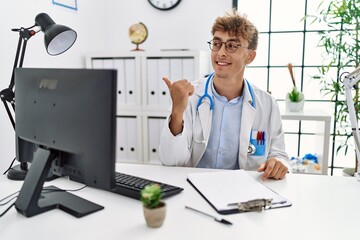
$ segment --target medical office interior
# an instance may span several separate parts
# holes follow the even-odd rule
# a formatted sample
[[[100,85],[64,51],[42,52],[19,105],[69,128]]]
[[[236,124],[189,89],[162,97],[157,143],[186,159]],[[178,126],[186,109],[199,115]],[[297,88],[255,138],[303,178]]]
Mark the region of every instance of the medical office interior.
[[[152,6],[148,0],[117,1],[113,0],[15,0],[3,2],[0,26],[1,31],[0,58],[0,90],[7,88],[10,82],[19,35],[13,28],[30,27],[39,13],[46,12],[56,23],[70,27],[77,32],[76,42],[68,51],[56,56],[49,56],[44,47],[44,34],[40,32],[28,39],[23,67],[44,68],[114,69],[118,71],[117,96],[116,162],[132,173],[140,173],[185,188],[183,192],[168,201],[168,216],[162,231],[152,232],[144,227],[144,219],[138,220],[141,214],[138,202],[120,198],[96,189],[88,188],[78,193],[105,206],[105,211],[90,215],[80,222],[63,213],[52,211],[30,221],[17,215],[13,208],[5,216],[9,220],[8,231],[0,225],[0,235],[10,236],[17,227],[15,223],[21,220],[28,231],[37,223],[61,216],[65,223],[64,228],[76,225],[80,230],[74,235],[108,239],[123,235],[153,236],[157,239],[178,232],[177,222],[193,229],[178,236],[187,239],[192,230],[197,238],[204,238],[197,224],[205,220],[184,211],[183,203],[198,207],[211,214],[217,214],[186,182],[186,174],[194,170],[170,168],[159,168],[158,149],[161,128],[169,112],[170,100],[166,85],[161,81],[161,76],[169,76],[171,80],[186,78],[191,81],[211,74],[210,50],[207,42],[211,40],[211,27],[216,17],[221,16],[235,7],[253,22],[260,32],[256,59],[247,67],[245,76],[248,81],[268,92],[276,99],[281,111],[287,153],[292,159],[292,174],[285,180],[277,182],[269,181],[270,186],[295,203],[287,210],[276,210],[272,213],[261,213],[227,216],[236,226],[231,231],[205,221],[212,236],[220,236],[224,239],[232,239],[235,234],[247,240],[259,224],[265,231],[257,233],[261,236],[276,229],[275,223],[287,224],[283,221],[294,215],[286,228],[287,235],[299,232],[297,227],[308,221],[309,214],[315,214],[316,224],[330,231],[313,231],[308,224],[304,235],[311,239],[325,239],[336,239],[340,236],[350,236],[346,230],[356,228],[357,224],[347,221],[352,214],[351,205],[360,198],[357,189],[359,182],[351,180],[356,164],[356,156],[350,123],[339,114],[345,105],[345,94],[331,95],[331,86],[314,77],[319,74],[318,69],[328,63],[324,47],[319,45],[322,30],[331,30],[334,35],[345,30],[335,29],[303,16],[317,14],[320,1],[306,0],[199,0],[195,1],[181,0],[176,7],[169,10],[159,10]],[[6,172],[16,155],[15,132],[4,106],[0,106],[0,172]],[[303,107],[298,111],[290,111],[286,97],[295,87],[303,94]],[[339,60],[331,66],[328,77],[338,79],[345,70],[351,72],[357,67],[352,63],[338,71]],[[11,183],[4,175],[1,180],[7,195],[21,187],[21,183]],[[145,29],[147,33],[144,41],[138,45],[134,44],[134,28]],[[85,229],[101,220],[105,222],[97,234],[85,235]],[[119,217],[119,224],[108,219],[117,217],[117,211],[123,212],[129,219]],[[61,187],[75,189],[74,185],[66,181]],[[52,234],[55,229],[46,225],[44,231]],[[341,208],[334,208],[339,201],[345,201]],[[317,199],[325,205],[313,204],[313,199]],[[329,215],[338,217],[338,221],[332,221]],[[292,239],[306,239],[299,234]],[[138,164],[151,168],[137,168]],[[332,1],[325,0],[323,7]],[[348,198],[349,191],[354,195]]]
[[[196,79],[211,73],[209,58],[210,51],[206,42],[211,38],[210,30],[213,19],[237,5],[239,11],[247,14],[250,20],[254,22],[260,32],[257,56],[254,62],[247,67],[246,78],[259,87],[270,92],[277,100],[282,111],[287,153],[298,162],[295,167],[297,172],[308,172],[302,158],[308,156],[318,166],[309,172],[331,175],[347,175],[342,170],[355,167],[355,156],[352,136],[348,140],[346,146],[339,147],[349,137],[337,132],[338,124],[334,122],[335,102],[321,90],[325,85],[318,80],[311,77],[318,73],[318,67],[323,64],[323,48],[317,46],[320,39],[318,31],[327,29],[327,25],[302,21],[304,15],[315,15],[320,4],[316,1],[297,0],[291,3],[281,0],[260,2],[264,7],[258,9],[253,1],[183,1],[176,7],[167,11],[157,10],[146,1],[134,0],[131,4],[121,1],[58,1],[42,1],[33,0],[8,2],[4,4],[1,25],[3,34],[1,48],[1,89],[5,88],[9,85],[16,50],[18,35],[12,28],[27,27],[33,24],[35,16],[41,12],[46,12],[57,22],[72,28],[78,33],[77,41],[66,53],[56,56],[50,56],[45,51],[41,34],[37,34],[28,41],[23,67],[81,68],[129,68],[133,68],[127,72],[136,80],[127,84],[133,88],[133,94],[128,96],[128,103],[124,102],[125,94],[118,96],[118,122],[119,132],[128,131],[125,135],[126,139],[118,138],[117,151],[117,161],[158,164],[157,149],[160,127],[168,112],[169,97],[160,93],[166,91],[166,86],[159,79],[162,71],[174,79],[184,77]],[[2,171],[6,170],[14,157],[15,146],[14,132],[4,107],[1,111],[0,138],[2,156],[0,166]],[[294,79],[298,89],[304,93],[305,102],[303,111],[296,113],[285,111],[285,95],[292,90],[293,84],[287,66],[290,62],[293,66]],[[129,27],[140,22],[146,26],[148,33],[146,40],[138,46],[145,51],[131,51],[137,47],[131,41],[129,35]],[[144,64],[157,66],[159,61],[165,61],[169,67],[156,73],[144,70]],[[169,73],[171,64],[174,72]],[[293,11],[283,11],[291,7]],[[195,21],[190,16],[198,16]],[[138,109],[147,109],[145,113]],[[335,69],[331,73],[338,74]],[[144,79],[146,74],[149,79]]]

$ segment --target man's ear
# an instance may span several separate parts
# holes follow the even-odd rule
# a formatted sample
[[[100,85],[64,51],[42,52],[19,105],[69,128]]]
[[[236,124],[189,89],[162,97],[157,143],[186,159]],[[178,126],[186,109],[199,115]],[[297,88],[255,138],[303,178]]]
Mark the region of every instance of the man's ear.
[[[254,50],[250,50],[250,51],[247,58],[246,64],[249,64],[255,59],[256,55],[256,51]]]

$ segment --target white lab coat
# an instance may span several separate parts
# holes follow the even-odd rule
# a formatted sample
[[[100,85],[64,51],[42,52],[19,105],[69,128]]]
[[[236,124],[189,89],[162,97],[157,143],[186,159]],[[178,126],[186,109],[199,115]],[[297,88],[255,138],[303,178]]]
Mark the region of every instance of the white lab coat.
[[[290,169],[288,156],[285,151],[284,134],[282,127],[280,112],[275,99],[268,93],[252,85],[253,92],[255,103],[253,108],[252,103],[253,100],[245,81],[244,84],[244,95],[240,133],[239,150],[239,154],[238,158],[240,169],[251,170],[256,170],[260,163],[264,162],[269,158],[274,157],[281,161]],[[184,114],[184,119],[183,132],[177,136],[173,136],[169,128],[170,115],[167,119],[161,134],[159,150],[159,156],[160,160],[164,165],[194,167],[198,164],[207,146],[211,129],[212,117],[212,113],[207,97],[200,106],[197,115],[196,107],[199,99],[204,93],[206,79],[202,79],[194,83],[195,89],[194,95],[189,98],[188,106]],[[247,153],[249,144],[251,131],[265,131],[266,147],[264,156],[252,156]],[[209,95],[212,96],[212,89],[209,84],[208,91]]]

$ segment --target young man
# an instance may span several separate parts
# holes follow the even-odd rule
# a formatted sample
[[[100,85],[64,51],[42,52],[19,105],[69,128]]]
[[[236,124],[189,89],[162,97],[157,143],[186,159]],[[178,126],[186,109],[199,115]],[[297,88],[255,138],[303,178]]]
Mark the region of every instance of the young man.
[[[251,63],[255,59],[258,40],[258,32],[255,26],[244,16],[234,11],[216,19],[212,29],[213,38],[208,43],[211,50],[211,59],[214,72],[208,78],[197,81],[192,84],[186,80],[171,82],[168,78],[163,78],[169,89],[172,100],[172,112],[168,118],[161,135],[159,156],[163,164],[169,165],[212,168],[256,170],[263,173],[261,178],[283,179],[288,171],[289,165],[288,157],[285,151],[284,136],[279,109],[275,99],[267,93],[250,84],[244,77],[246,65]]]

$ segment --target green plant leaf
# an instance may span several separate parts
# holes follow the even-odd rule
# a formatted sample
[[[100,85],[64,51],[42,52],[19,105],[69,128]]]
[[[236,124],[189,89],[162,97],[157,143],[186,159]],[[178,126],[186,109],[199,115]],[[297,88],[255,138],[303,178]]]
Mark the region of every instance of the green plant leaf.
[[[141,191],[141,200],[144,206],[148,207],[149,208],[154,208],[158,207],[161,201],[162,195],[162,190],[159,184],[152,184],[145,186]]]
[[[334,118],[336,121],[336,134],[340,136],[346,136],[345,140],[337,146],[336,153],[343,149],[346,155],[350,146],[349,141],[352,137],[351,126],[349,122],[348,106],[345,100],[345,88],[340,78],[342,73],[359,66],[360,60],[360,0],[333,0],[331,1],[321,1],[318,7],[316,14],[306,16],[302,19],[307,20],[312,19],[312,23],[318,22],[326,24],[330,30],[319,31],[320,39],[317,46],[323,50],[322,58],[323,63],[318,69],[318,73],[313,76],[312,80],[317,81],[322,85],[321,90],[322,94],[329,97],[335,103]],[[360,115],[360,104],[356,96],[359,96],[359,90],[356,90],[354,100],[357,118],[359,119]]]

